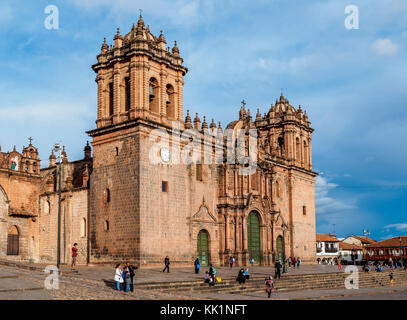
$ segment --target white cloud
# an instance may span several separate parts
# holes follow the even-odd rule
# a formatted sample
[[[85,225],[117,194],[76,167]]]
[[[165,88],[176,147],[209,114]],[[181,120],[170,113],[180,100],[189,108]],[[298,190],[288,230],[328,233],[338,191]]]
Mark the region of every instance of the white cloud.
[[[398,231],[407,231],[407,223],[400,223],[396,224],[390,224],[383,227],[386,229],[394,229]]]
[[[321,176],[317,176],[316,179],[315,191],[316,211],[318,215],[334,215],[338,213],[343,212],[347,210],[354,209],[356,208],[355,204],[350,202],[334,198],[328,195],[329,192],[337,188],[339,185],[331,182],[328,182],[327,178]]]
[[[376,54],[383,56],[393,56],[397,54],[399,48],[398,45],[393,43],[390,39],[385,38],[383,39],[379,39],[374,42],[372,46],[373,49]]]

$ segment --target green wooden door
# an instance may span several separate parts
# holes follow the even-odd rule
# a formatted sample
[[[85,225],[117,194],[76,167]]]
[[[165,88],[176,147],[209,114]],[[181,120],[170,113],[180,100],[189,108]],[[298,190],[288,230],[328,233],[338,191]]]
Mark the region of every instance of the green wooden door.
[[[198,235],[197,244],[197,256],[199,259],[201,267],[202,266],[208,266],[209,264],[209,246],[208,235],[207,231],[203,230],[201,230]]]
[[[254,259],[254,263],[260,263],[260,223],[258,215],[256,212],[251,212],[248,217],[247,222],[248,244],[249,258]]]
[[[277,253],[277,259],[281,261],[279,262],[283,262],[283,241],[282,236],[278,236],[277,239],[276,245]]]

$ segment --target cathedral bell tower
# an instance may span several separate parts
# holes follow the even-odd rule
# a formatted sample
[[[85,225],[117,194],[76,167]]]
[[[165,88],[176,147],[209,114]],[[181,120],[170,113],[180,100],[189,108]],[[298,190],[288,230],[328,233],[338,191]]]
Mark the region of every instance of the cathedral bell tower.
[[[134,25],[128,34],[122,36],[118,28],[114,40],[114,45],[109,47],[105,39],[101,48],[101,52],[97,57],[97,63],[91,67],[97,74],[96,81],[98,85],[97,116],[96,124],[98,129],[117,125],[138,118],[147,119],[169,126],[172,120],[178,120],[182,122],[183,108],[183,76],[189,71],[182,65],[183,60],[180,56],[176,41],[172,49],[166,47],[166,42],[162,30],[158,38],[150,32],[149,26],[146,27],[141,16],[136,26]]]

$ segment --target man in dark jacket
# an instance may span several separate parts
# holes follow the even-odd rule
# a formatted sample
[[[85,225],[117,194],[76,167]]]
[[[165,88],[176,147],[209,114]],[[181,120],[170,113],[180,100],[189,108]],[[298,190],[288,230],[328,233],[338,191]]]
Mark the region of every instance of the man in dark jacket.
[[[279,260],[277,260],[275,264],[275,276],[276,280],[277,278],[279,279],[281,275],[281,264]]]
[[[126,264],[129,272],[131,281],[130,286],[130,291],[133,292],[134,292],[134,286],[133,279],[135,275],[135,270],[139,269],[137,268],[139,267],[131,265],[128,261]]]
[[[166,256],[164,260],[165,268],[164,267],[163,271],[164,273],[166,269],[169,274],[170,271],[169,270],[170,260],[168,256]]]

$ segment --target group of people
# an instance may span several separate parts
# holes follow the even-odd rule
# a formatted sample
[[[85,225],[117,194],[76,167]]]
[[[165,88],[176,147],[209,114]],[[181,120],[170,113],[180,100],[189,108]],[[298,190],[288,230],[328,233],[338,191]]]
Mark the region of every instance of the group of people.
[[[298,256],[297,259],[294,255],[294,257],[289,257],[287,261],[288,261],[288,267],[294,266],[292,267],[296,268],[296,267],[300,268],[301,264],[301,260]]]
[[[116,284],[116,290],[120,291],[129,292],[134,292],[134,280],[135,272],[138,268],[137,266],[131,265],[128,261],[125,265],[119,264],[116,265],[115,269],[115,273],[114,280]]]
[[[246,280],[249,280],[250,276],[249,273],[248,268],[241,268],[239,271],[238,275],[236,279],[237,282],[239,282],[239,284],[245,283]]]
[[[221,279],[219,278],[218,280],[216,277],[216,269],[212,266],[214,265],[210,264],[210,267],[208,271],[206,271],[205,276],[204,282],[209,284],[209,286],[215,286],[215,283]]]

